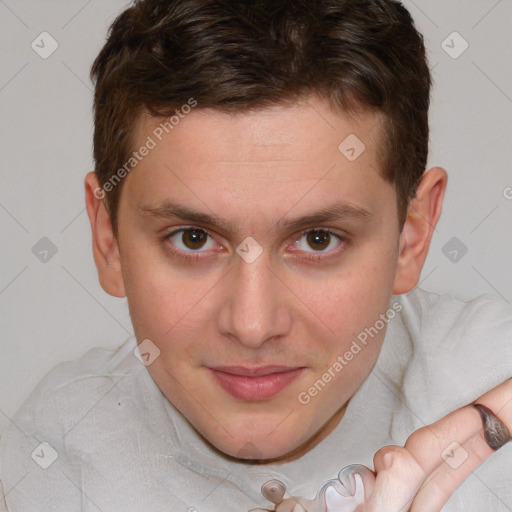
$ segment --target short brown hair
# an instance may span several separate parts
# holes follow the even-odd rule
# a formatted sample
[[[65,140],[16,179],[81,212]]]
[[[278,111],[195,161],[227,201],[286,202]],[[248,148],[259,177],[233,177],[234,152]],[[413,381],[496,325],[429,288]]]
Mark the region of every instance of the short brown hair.
[[[119,15],[110,28],[108,38],[92,67],[91,76],[95,83],[94,109],[95,113],[94,148],[95,169],[101,186],[126,162],[132,148],[132,131],[142,111],[147,111],[156,116],[168,116],[193,97],[199,108],[212,108],[224,111],[247,111],[295,101],[309,94],[315,94],[327,100],[330,105],[349,111],[354,107],[384,113],[384,141],[381,173],[386,180],[395,185],[400,229],[403,225],[409,203],[425,170],[428,150],[428,114],[431,80],[422,36],[418,32],[408,11],[398,2],[390,0],[198,0],[136,0],[134,4]],[[122,182],[105,195],[114,231],[117,237],[117,212]]]

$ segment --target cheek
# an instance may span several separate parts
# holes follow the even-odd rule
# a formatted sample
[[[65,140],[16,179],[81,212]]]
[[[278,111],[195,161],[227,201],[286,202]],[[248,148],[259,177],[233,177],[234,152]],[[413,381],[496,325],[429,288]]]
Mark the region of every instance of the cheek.
[[[375,256],[383,253],[370,251],[366,255],[361,253],[357,256],[357,260],[346,264],[340,269],[321,280],[301,279],[297,295],[305,298],[305,302],[312,312],[316,312],[320,323],[326,327],[328,332],[338,340],[345,340],[358,334],[364,328],[374,324],[381,314],[388,309],[394,278],[394,263],[392,254],[389,258]]]
[[[290,288],[300,300],[295,305],[295,299],[291,297],[287,307],[304,313],[297,316],[306,322],[306,330],[313,329],[312,322],[331,339],[326,345],[328,351],[350,344],[350,340],[375,322],[379,315],[387,310],[394,277],[395,256],[383,238],[355,251],[336,270],[326,271],[321,279],[316,272],[295,272],[282,278],[290,281]],[[142,243],[129,246],[123,256],[123,274],[133,326],[138,339],[148,338],[163,342],[171,338],[175,339],[178,333],[186,338],[186,333],[196,334],[205,320],[215,316],[215,297],[224,284],[220,282],[223,273],[209,272],[196,275],[189,270],[183,271],[172,265],[157,250],[151,251]]]
[[[193,282],[183,273],[178,272],[159,257],[154,255],[149,251],[138,251],[132,248],[126,254],[123,263],[123,273],[131,318],[137,337],[146,337],[151,339],[160,340],[169,336],[175,325],[189,313],[200,300],[208,288],[204,281]]]

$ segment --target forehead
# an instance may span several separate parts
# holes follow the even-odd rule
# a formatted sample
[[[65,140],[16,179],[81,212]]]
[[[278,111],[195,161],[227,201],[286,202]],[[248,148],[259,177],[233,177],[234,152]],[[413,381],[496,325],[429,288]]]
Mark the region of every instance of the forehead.
[[[204,161],[215,161],[223,163],[246,163],[265,164],[293,162],[306,162],[317,159],[318,153],[328,151],[331,155],[339,152],[339,144],[351,135],[364,142],[365,148],[370,154],[379,149],[383,127],[382,118],[380,114],[365,111],[357,114],[333,110],[321,99],[313,96],[291,105],[276,105],[268,108],[247,112],[243,111],[227,112],[208,108],[204,109],[199,105],[187,115],[172,116],[172,123],[166,118],[159,118],[146,114],[140,115],[135,132],[135,146],[148,135],[152,136],[160,146],[170,145],[177,149],[179,145],[194,146],[194,153],[187,156],[189,161],[199,164]]]
[[[305,207],[310,203],[336,197],[366,209],[394,201],[394,189],[381,176],[380,162],[382,132],[383,128],[382,118],[372,113],[349,114],[334,111],[322,100],[310,98],[306,101],[288,106],[281,105],[256,111],[229,113],[197,107],[188,114],[174,117],[172,125],[167,119],[144,115],[140,118],[134,139],[134,149],[138,148],[151,138],[153,148],[130,175],[124,194],[130,194],[133,200],[153,205],[170,197],[177,199],[180,194],[189,202],[213,210],[220,205],[218,196],[222,195],[225,205],[239,206],[238,213],[248,215],[248,207],[263,210],[277,210],[300,203]]]

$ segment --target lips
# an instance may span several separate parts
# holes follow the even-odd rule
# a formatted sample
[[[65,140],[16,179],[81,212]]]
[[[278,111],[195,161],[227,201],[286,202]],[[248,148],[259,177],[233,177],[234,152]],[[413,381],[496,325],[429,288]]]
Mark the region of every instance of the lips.
[[[235,398],[247,401],[258,401],[267,399],[277,394],[294,381],[306,369],[302,367],[269,366],[254,368],[249,368],[238,366],[222,366],[207,369],[212,373],[218,384],[227,392]]]
[[[255,377],[268,375],[274,373],[281,373],[298,369],[294,367],[281,366],[273,365],[269,365],[269,366],[250,368],[239,366],[220,366],[211,368],[211,369],[234,375],[243,376]]]

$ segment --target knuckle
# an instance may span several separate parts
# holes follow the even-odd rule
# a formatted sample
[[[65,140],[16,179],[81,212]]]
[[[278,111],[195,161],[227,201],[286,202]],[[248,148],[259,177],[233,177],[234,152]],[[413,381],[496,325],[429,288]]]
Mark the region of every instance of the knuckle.
[[[374,466],[377,471],[384,469],[391,466],[393,462],[393,454],[398,451],[402,449],[402,447],[391,445],[380,448],[375,454],[374,457]]]
[[[414,477],[419,478],[423,476],[423,470],[411,454],[406,448],[397,446],[388,446],[380,449],[374,456],[374,466],[377,472],[384,470],[392,471],[398,478]]]
[[[431,438],[431,426],[424,426],[414,431],[414,432],[408,436],[405,446],[406,447],[420,444],[424,445],[426,439]]]
[[[424,426],[412,433],[408,438],[404,446],[407,451],[413,454],[426,454],[433,453],[438,451],[438,440],[430,426]]]

